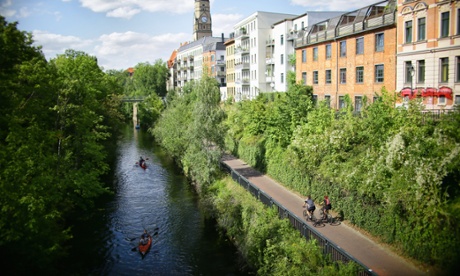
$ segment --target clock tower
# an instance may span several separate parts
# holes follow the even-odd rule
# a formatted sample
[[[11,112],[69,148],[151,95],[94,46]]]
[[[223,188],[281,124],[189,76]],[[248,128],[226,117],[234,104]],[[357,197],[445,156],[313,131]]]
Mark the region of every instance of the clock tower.
[[[210,11],[210,4],[209,0],[195,0],[194,23],[194,41],[198,40],[203,37],[212,36],[212,23]]]

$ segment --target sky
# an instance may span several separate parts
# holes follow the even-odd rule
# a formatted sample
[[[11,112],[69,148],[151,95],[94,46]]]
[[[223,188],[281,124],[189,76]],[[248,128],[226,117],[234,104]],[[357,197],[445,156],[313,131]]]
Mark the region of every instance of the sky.
[[[93,56],[97,57],[98,63],[104,70],[123,70],[141,63],[147,62],[152,64],[161,59],[164,63],[168,60],[174,50],[179,48],[181,43],[193,41],[194,0],[0,0],[0,15],[6,18],[6,22],[18,22],[18,29],[32,34],[36,46],[41,46],[45,57],[50,60],[70,49],[81,51]],[[220,37],[223,32],[226,38],[232,31],[235,24],[254,13],[260,11],[300,15],[308,11],[351,11],[380,1],[376,0],[331,0],[327,1],[309,0],[210,0],[213,36]]]

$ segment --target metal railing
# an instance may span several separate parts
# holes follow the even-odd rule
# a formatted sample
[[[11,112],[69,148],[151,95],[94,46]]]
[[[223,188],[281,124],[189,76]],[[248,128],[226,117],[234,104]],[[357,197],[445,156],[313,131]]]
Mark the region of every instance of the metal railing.
[[[307,240],[315,239],[322,248],[325,255],[330,255],[332,261],[345,263],[352,261],[359,265],[361,269],[359,269],[357,275],[377,275],[376,273],[335,244],[329,240],[302,219],[291,212],[281,204],[260,189],[243,176],[241,175],[223,162],[221,162],[221,168],[231,175],[232,179],[244,188],[260,201],[269,207],[276,206],[279,217],[288,219],[293,227],[299,231]]]

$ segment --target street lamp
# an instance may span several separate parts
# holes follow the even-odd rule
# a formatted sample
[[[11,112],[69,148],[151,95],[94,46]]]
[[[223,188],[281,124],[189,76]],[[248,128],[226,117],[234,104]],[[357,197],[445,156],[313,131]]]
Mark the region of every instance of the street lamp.
[[[414,65],[411,65],[409,71],[410,69],[411,81],[410,79],[411,85],[411,97],[413,94],[413,78],[415,74],[415,70],[413,66]]]

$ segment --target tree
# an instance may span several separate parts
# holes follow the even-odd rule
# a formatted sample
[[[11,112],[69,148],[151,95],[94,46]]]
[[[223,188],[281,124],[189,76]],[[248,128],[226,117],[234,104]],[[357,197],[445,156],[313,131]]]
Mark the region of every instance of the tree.
[[[150,95],[154,93],[160,97],[164,97],[166,94],[166,81],[168,77],[168,70],[165,63],[160,60],[158,60],[152,65],[147,62],[145,63],[140,63],[136,65],[133,77],[132,76],[134,91],[135,95],[144,96]]]

